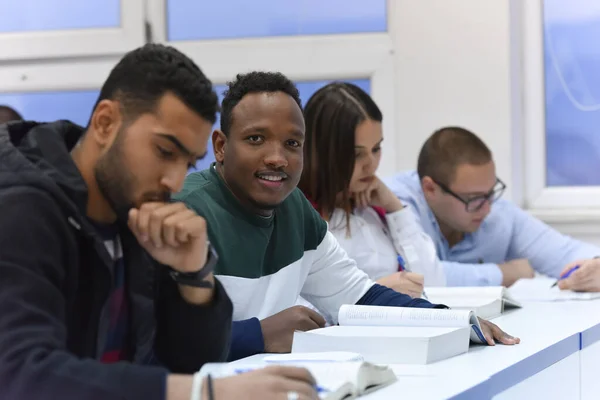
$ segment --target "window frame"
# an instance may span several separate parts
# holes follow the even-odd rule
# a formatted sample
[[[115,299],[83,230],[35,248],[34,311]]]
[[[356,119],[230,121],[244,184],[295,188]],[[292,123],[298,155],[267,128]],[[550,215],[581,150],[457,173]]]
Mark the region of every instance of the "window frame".
[[[399,170],[398,158],[393,156],[397,147],[395,129],[395,99],[393,43],[390,29],[393,25],[390,20],[395,1],[387,1],[387,32],[325,35],[285,36],[187,41],[167,41],[167,0],[148,0],[147,18],[151,28],[152,41],[172,45],[192,58],[215,84],[222,84],[235,78],[235,74],[255,70],[268,70],[281,72],[294,81],[340,79],[371,79],[371,95],[386,117],[382,120],[387,152],[383,152],[379,172],[383,176],[391,174]]]
[[[566,216],[567,213],[581,218],[581,209],[586,209],[585,214],[593,216],[597,219],[600,214],[600,186],[547,186],[546,129],[545,123],[544,30],[543,0],[532,0],[523,2],[523,22],[522,26],[523,36],[522,59],[523,71],[524,149],[525,201],[525,205],[535,214],[551,220],[562,219],[573,219]],[[560,218],[561,213],[565,218]]]
[[[111,70],[119,60],[120,56],[108,57],[97,60],[78,60],[76,64],[69,60],[64,60],[48,63],[8,64],[0,68],[0,93],[18,93],[52,91],[99,90],[108,76]]]
[[[64,30],[54,30],[4,33],[0,33],[0,61],[18,61],[53,58],[92,56],[104,55],[121,54],[144,44],[146,39],[145,11],[146,7],[146,0],[120,0],[120,13],[121,26],[112,28],[99,28]]]

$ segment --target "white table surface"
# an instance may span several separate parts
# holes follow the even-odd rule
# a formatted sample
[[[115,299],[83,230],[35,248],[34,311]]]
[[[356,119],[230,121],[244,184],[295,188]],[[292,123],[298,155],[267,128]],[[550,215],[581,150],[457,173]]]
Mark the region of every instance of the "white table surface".
[[[457,398],[480,399],[488,398],[530,378],[537,373],[568,357],[578,353],[582,347],[589,346],[600,341],[600,299],[588,301],[553,302],[527,302],[522,309],[511,310],[492,321],[508,333],[521,338],[521,344],[513,346],[482,346],[472,345],[467,353],[427,365],[417,365],[395,364],[391,365],[398,377],[398,382],[364,397],[365,400],[400,398],[408,396],[426,400]],[[244,362],[261,360],[265,355],[257,355],[239,361]]]
[[[414,395],[421,399],[439,399],[460,398],[483,399],[500,392],[530,377],[560,360],[580,350],[580,332],[600,323],[600,301],[572,303],[526,303],[522,309],[512,310],[492,321],[508,333],[521,338],[521,344],[513,346],[471,346],[468,353],[427,365],[408,365],[396,364],[392,366],[399,378],[399,382],[363,398],[368,399],[383,399],[401,395]],[[596,318],[590,318],[595,312]]]

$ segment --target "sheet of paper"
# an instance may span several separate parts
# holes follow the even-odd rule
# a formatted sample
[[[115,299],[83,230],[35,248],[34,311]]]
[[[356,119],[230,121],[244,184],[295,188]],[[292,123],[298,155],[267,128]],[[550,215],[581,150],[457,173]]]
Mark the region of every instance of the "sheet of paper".
[[[430,299],[435,298],[460,298],[458,299],[470,298],[489,299],[494,300],[502,297],[504,288],[500,286],[491,286],[487,287],[435,287],[427,288],[427,294]]]
[[[437,295],[433,296],[429,295],[430,301],[434,303],[442,304],[446,305],[451,308],[461,308],[465,309],[469,308],[475,310],[479,307],[486,306],[496,301],[500,301],[500,299],[492,298],[472,298],[468,297],[462,298],[451,296],[446,297],[441,295],[439,296]]]
[[[556,281],[556,279],[545,277],[539,277],[532,279],[521,279],[508,289],[509,293],[518,300],[523,301],[540,301],[544,302],[582,300],[590,300],[600,298],[600,293],[584,293],[569,291],[562,291],[557,286],[551,287]]]

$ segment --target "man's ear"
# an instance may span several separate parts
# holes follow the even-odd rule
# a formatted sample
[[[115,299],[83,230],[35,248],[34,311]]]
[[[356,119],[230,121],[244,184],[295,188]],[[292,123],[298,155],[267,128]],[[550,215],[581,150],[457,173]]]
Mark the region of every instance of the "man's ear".
[[[434,181],[428,176],[424,176],[421,181],[421,184],[423,192],[426,198],[428,198],[434,195],[436,191],[436,185]]]
[[[220,130],[215,130],[212,135],[212,140],[215,159],[217,163],[222,164],[224,163],[225,154],[227,143],[227,136]]]
[[[115,139],[123,121],[118,102],[116,101],[106,99],[101,101],[100,101],[94,110],[90,122],[89,130],[95,141],[102,149],[109,147]]]

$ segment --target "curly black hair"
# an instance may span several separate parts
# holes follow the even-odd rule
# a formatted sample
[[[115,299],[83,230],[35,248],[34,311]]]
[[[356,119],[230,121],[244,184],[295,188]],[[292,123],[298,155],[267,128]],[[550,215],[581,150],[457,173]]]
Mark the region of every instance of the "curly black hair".
[[[219,108],[218,99],[211,82],[194,62],[184,54],[172,47],[159,44],[147,44],[126,54],[112,70],[101,90],[94,108],[104,99],[118,100],[121,104],[122,111],[127,121],[134,120],[142,114],[154,111],[160,98],[167,93],[172,93],[195,112],[206,120],[215,123]]]
[[[269,72],[255,71],[244,74],[238,74],[235,81],[227,83],[228,89],[224,93],[224,97],[221,108],[221,119],[220,126],[223,133],[228,136],[232,121],[232,110],[241,100],[245,96],[252,93],[273,92],[282,92],[292,97],[302,110],[302,106],[298,90],[293,82],[284,75],[278,72]]]

